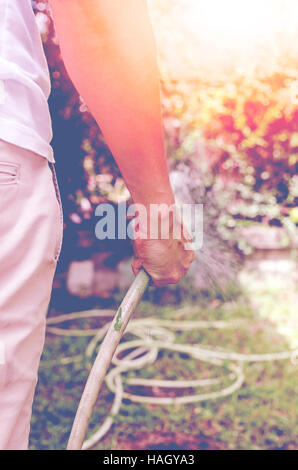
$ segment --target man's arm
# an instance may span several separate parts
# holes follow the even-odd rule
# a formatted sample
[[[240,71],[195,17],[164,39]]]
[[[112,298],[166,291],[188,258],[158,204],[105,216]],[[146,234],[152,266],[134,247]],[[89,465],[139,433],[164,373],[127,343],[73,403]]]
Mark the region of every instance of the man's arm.
[[[103,132],[105,139],[115,158],[134,202],[148,207],[152,203],[165,203],[169,205],[175,203],[169,180],[161,116],[159,77],[155,44],[146,0],[50,0],[53,15],[63,58],[70,77]],[[157,284],[176,281],[186,272],[192,257],[192,252],[186,252],[180,247],[180,257],[174,253],[178,248],[172,240],[171,246],[167,243],[159,243],[158,250],[164,251],[163,262],[171,258],[171,266],[158,273],[151,268],[149,259],[135,264],[135,273],[142,263]],[[171,276],[170,270],[175,271],[175,276]],[[173,268],[173,256],[176,261]]]

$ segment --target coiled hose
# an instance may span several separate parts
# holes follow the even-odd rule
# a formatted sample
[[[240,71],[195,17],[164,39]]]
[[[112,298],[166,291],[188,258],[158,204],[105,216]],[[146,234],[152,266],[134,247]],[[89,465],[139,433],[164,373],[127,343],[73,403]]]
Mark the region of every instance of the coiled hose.
[[[244,320],[224,321],[184,321],[166,320],[155,318],[142,318],[129,321],[149,282],[149,277],[145,271],[141,270],[135,279],[122,302],[116,314],[111,310],[94,310],[52,317],[47,320],[48,326],[47,331],[52,334],[64,336],[93,336],[85,351],[86,356],[90,358],[99,342],[104,338],[90,373],[76,414],[67,448],[69,450],[88,449],[96,445],[108,431],[113,423],[113,418],[119,412],[123,397],[138,403],[167,405],[192,403],[227,396],[240,388],[245,379],[242,368],[243,362],[258,362],[290,359],[293,364],[297,364],[298,349],[264,354],[242,354],[217,348],[207,348],[197,344],[181,344],[175,343],[175,331],[188,331],[207,328],[226,329],[242,328],[245,324]],[[155,362],[159,351],[165,349],[185,353],[198,360],[210,363],[228,370],[229,374],[223,374],[215,378],[191,380],[160,380],[137,378],[131,378],[126,381],[128,385],[167,388],[178,388],[203,387],[220,384],[228,379],[233,383],[216,391],[212,392],[174,397],[157,397],[140,395],[124,392],[122,384],[122,374],[130,370],[139,369]],[[115,395],[110,415],[90,438],[84,442],[85,435],[95,402],[104,379],[108,387]],[[50,326],[78,318],[100,317],[113,316],[113,320],[107,323],[100,329],[76,330],[67,330]],[[119,341],[124,333],[132,333],[140,339],[125,342],[119,345]],[[68,358],[62,358],[60,362],[65,365],[80,360],[81,356]],[[127,350],[133,350],[124,357],[118,358],[119,353]],[[190,312],[190,308],[178,310],[179,315]],[[111,363],[116,366],[106,375]]]

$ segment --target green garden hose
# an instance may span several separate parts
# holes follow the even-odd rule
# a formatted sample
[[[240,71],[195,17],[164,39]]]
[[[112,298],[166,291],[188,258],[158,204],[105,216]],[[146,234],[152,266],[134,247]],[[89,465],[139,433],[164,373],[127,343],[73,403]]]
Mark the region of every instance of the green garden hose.
[[[136,307],[144,293],[149,283],[149,276],[142,268],[135,279],[124,298],[110,325],[91,370],[82,395],[74,421],[67,447],[67,450],[80,450],[83,444],[92,412],[95,403],[100,389],[110,365],[116,349],[127,325]]]

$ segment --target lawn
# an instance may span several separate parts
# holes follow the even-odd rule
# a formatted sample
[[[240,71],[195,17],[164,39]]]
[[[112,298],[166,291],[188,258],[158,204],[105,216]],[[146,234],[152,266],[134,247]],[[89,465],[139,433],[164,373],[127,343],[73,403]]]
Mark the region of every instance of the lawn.
[[[297,445],[297,428],[296,417],[298,384],[295,360],[285,359],[260,362],[250,361],[242,363],[244,380],[240,388],[227,396],[185,404],[145,404],[133,402],[125,398],[110,430],[94,448],[101,449],[295,449]],[[200,346],[219,351],[230,351],[246,354],[259,354],[286,351],[297,345],[297,318],[293,307],[298,296],[293,282],[278,280],[278,290],[275,284],[276,278],[273,274],[258,276],[258,271],[246,271],[239,276],[242,283],[241,291],[233,290],[224,297],[204,292],[191,302],[184,299],[179,306],[159,306],[147,300],[141,303],[133,319],[152,318],[148,328],[154,332],[155,319],[184,322],[197,321],[225,322],[222,328],[193,328],[175,332],[175,343]],[[61,449],[65,448],[78,402],[92,361],[85,356],[85,350],[93,336],[58,336],[48,332],[40,370],[38,387],[34,403],[30,445],[30,449]],[[132,393],[157,397],[172,397],[213,392],[230,385],[233,381],[227,372],[230,366],[238,363],[225,358],[221,365],[201,361],[185,352],[177,352],[160,348],[156,361],[137,370],[133,369],[123,374],[123,389]],[[223,383],[197,387],[163,389],[157,386],[145,386],[127,384],[128,380],[134,378],[180,380],[189,380],[214,378],[224,375]],[[114,395],[104,383],[97,402],[90,425],[88,436],[94,432],[109,414],[114,400]],[[87,318],[60,323],[57,327],[84,330],[104,325],[106,318]],[[130,331],[122,341],[137,339]],[[63,361],[62,357],[72,357],[74,362]]]

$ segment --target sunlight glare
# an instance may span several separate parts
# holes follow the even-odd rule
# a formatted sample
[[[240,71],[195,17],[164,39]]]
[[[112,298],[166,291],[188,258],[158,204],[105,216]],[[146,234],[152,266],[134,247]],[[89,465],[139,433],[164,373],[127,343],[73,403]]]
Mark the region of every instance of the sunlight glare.
[[[173,75],[197,76],[201,73],[205,74],[207,70],[217,73],[221,70],[231,73],[232,69],[245,73],[250,69],[252,74],[256,68],[272,69],[281,57],[291,57],[292,63],[298,56],[298,0],[149,0],[154,12],[155,6],[156,20],[156,31],[167,67]]]
[[[272,0],[208,0],[208,2],[202,1],[194,1],[189,4],[189,11],[193,21],[193,27],[204,24],[204,28],[208,30],[209,36],[214,36],[223,40],[232,40],[249,41],[256,38],[265,37],[277,29],[280,18],[280,4]]]

